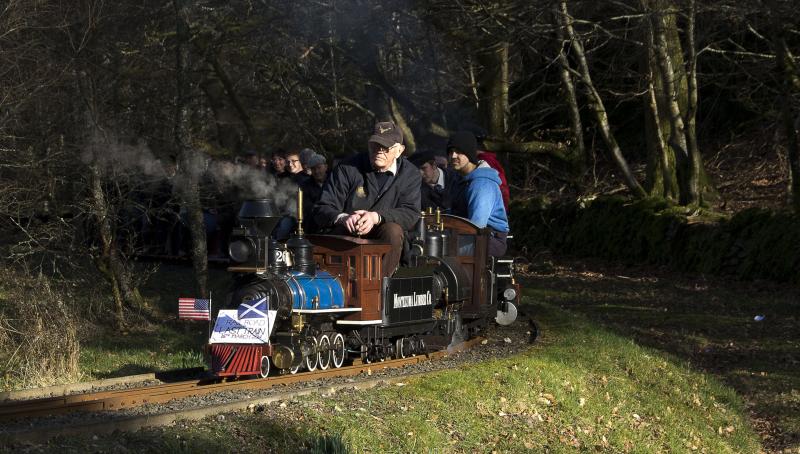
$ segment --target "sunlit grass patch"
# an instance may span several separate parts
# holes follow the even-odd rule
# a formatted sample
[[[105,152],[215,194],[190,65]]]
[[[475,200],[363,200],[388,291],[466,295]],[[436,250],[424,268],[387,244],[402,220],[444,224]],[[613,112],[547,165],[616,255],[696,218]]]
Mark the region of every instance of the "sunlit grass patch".
[[[758,450],[758,442],[742,413],[742,404],[733,391],[682,363],[592,325],[584,319],[547,306],[536,306],[534,313],[538,313],[549,341],[547,347],[536,347],[508,359],[496,360],[411,380],[404,386],[389,386],[373,392],[348,394],[346,399],[332,399],[308,416],[317,424],[325,424],[329,432],[342,434],[343,439],[353,451],[369,450],[414,451],[445,448],[456,451],[489,450],[507,451],[596,449],[618,451],[659,451],[754,452]]]
[[[80,358],[80,367],[86,379],[105,378],[184,368],[201,367],[205,365],[202,350],[206,337],[202,328],[198,328],[182,332],[166,327],[155,327],[149,330],[129,333],[124,335],[114,330],[97,334],[83,347]]]
[[[657,451],[754,452],[758,450],[758,442],[742,413],[742,404],[733,391],[682,363],[597,327],[580,317],[546,306],[536,306],[534,313],[539,315],[550,341],[546,347],[536,347],[508,359],[496,360],[411,380],[404,386],[393,385],[367,393],[357,393],[329,400],[307,417],[330,433],[339,433],[353,451],[367,450],[408,452],[444,448],[456,451],[491,450],[503,451],[596,449],[618,451]]]
[[[614,268],[589,264],[590,269],[606,269],[606,279],[586,281],[580,273],[566,272],[549,276],[531,276],[526,290],[534,299],[581,314],[614,332],[692,364],[693,368],[705,370],[733,388],[748,404],[748,411],[758,423],[767,449],[780,450],[800,448],[800,360],[800,326],[797,322],[800,311],[800,293],[796,288],[767,282],[743,282],[707,279],[677,274],[658,274],[645,270]],[[618,274],[634,276],[620,280]]]

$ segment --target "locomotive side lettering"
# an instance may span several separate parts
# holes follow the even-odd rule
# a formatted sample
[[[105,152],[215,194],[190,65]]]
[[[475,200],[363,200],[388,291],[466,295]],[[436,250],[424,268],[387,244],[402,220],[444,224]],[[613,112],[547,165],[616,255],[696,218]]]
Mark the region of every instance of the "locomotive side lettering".
[[[431,292],[428,291],[424,294],[419,295],[415,292],[411,295],[398,295],[396,292],[393,296],[393,309],[431,305],[432,303]]]
[[[386,280],[384,291],[384,315],[386,323],[392,323],[427,320],[431,318],[435,301],[431,291],[432,285],[432,276],[416,276],[414,277],[395,277]]]

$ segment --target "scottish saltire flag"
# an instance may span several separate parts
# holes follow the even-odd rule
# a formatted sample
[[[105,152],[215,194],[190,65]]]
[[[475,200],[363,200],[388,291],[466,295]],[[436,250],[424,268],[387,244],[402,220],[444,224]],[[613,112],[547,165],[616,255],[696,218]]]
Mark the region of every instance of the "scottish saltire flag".
[[[262,297],[261,299],[248,301],[244,302],[239,305],[237,315],[239,320],[251,318],[267,318],[268,304],[268,297]]]
[[[183,298],[179,298],[178,318],[183,319],[210,320],[210,299]]]

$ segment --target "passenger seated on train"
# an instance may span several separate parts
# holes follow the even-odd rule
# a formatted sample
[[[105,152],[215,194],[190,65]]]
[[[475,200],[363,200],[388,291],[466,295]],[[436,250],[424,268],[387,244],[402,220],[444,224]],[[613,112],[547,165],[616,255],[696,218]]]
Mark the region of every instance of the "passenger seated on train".
[[[382,240],[391,244],[391,249],[382,262],[382,276],[390,276],[398,268],[404,249],[406,232],[412,230],[420,215],[420,191],[421,179],[418,169],[401,155],[405,149],[401,132],[393,122],[379,122],[375,126],[373,135],[368,139],[368,150],[344,161],[336,167],[324,184],[320,198],[313,210],[315,220],[320,227],[331,229],[331,233],[357,235],[365,238]]]
[[[467,217],[465,187],[462,178],[456,171],[438,166],[435,152],[428,150],[415,152],[409,159],[413,163],[419,168],[421,177],[421,207],[423,211],[441,209],[442,213],[452,214],[462,217]]]
[[[507,247],[506,241],[509,230],[508,218],[504,206],[500,188],[500,179],[496,170],[492,168],[485,162],[477,160],[477,142],[475,137],[471,132],[461,131],[452,135],[448,142],[447,149],[450,159],[451,167],[462,175],[466,184],[467,217],[480,228],[488,226],[491,230],[488,247],[488,255],[497,257],[505,254]]]
[[[303,191],[303,228],[306,233],[316,233],[320,230],[313,217],[313,207],[320,199],[323,187],[328,175],[328,167],[326,157],[316,153],[308,158],[307,165],[311,173],[311,177],[300,187]]]

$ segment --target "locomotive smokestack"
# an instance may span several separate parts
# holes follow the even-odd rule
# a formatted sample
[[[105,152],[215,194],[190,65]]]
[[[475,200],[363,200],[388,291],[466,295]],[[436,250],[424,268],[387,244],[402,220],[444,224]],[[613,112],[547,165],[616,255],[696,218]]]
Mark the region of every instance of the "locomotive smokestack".
[[[234,229],[231,234],[231,240],[228,250],[228,254],[232,262],[236,264],[233,268],[237,271],[254,269],[267,269],[267,261],[268,239],[272,231],[281,219],[271,199],[244,200],[238,215],[239,227]]]
[[[310,275],[315,275],[316,270],[316,266],[313,255],[313,244],[303,237],[302,222],[303,221],[302,214],[303,210],[302,201],[302,189],[298,187],[298,200],[297,204],[298,212],[298,223],[297,234],[287,241],[286,246],[292,253],[294,264],[292,269]]]

